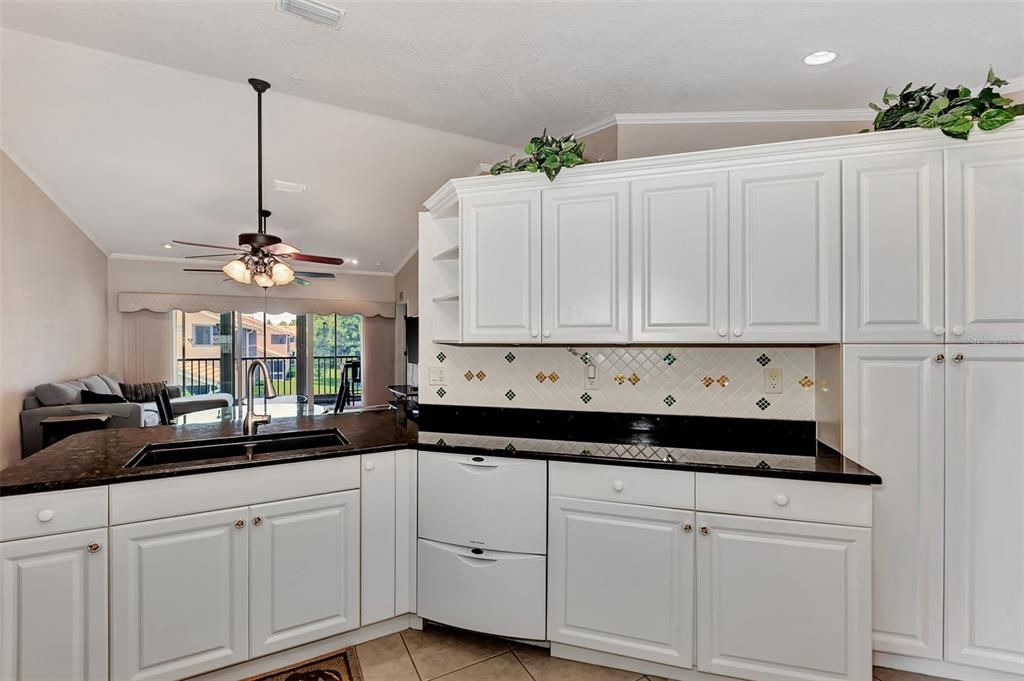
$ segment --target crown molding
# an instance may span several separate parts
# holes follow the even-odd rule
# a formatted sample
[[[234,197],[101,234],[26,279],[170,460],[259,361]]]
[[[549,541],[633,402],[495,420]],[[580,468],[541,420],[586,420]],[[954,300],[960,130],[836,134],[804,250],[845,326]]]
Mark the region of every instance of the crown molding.
[[[645,125],[703,123],[746,123],[769,122],[851,122],[872,120],[873,114],[868,108],[855,109],[777,110],[644,113],[615,114],[583,128],[575,132],[577,137],[595,133],[615,125]]]

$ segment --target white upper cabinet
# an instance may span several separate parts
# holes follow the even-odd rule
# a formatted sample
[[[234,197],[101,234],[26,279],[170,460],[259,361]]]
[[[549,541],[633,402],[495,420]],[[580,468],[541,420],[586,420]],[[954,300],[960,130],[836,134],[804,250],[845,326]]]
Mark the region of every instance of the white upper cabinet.
[[[496,342],[531,343],[540,342],[541,308],[541,194],[537,190],[468,197],[461,201],[461,233],[463,342]]]
[[[108,679],[107,560],[107,529],[92,530],[0,543],[0,601],[3,605],[0,623],[0,678],[24,681],[48,681],[52,680],[97,681]]]
[[[637,341],[680,342],[723,342],[728,340],[729,289],[728,266],[728,174],[724,172],[690,174],[633,181],[631,186],[632,316],[632,340]]]
[[[958,148],[947,151],[946,176],[948,263],[948,339],[953,342],[1024,342],[1024,141],[1010,140],[1005,144]]]
[[[1024,354],[1023,345],[949,345],[946,352],[952,361],[946,369],[946,636],[946,659],[951,662],[1024,675],[1024,493]]]
[[[614,182],[543,191],[543,314],[542,335],[545,341],[557,343],[626,342],[629,338],[629,182]]]
[[[840,163],[837,159],[750,168],[730,172],[730,251],[732,340],[744,342],[837,342],[840,338],[841,297],[840,284]]]
[[[849,345],[844,347],[843,447],[845,455],[881,475],[882,484],[873,486],[873,643],[875,651],[941,660],[943,652],[943,511],[944,441],[943,437],[945,349],[939,345]]]
[[[251,652],[253,658],[351,630],[359,627],[360,567],[360,491],[348,491],[251,506],[251,577],[250,600]]]
[[[905,152],[843,160],[843,221],[845,300],[845,321],[844,338],[846,342],[943,342],[945,338],[944,303],[943,159],[941,151]]]

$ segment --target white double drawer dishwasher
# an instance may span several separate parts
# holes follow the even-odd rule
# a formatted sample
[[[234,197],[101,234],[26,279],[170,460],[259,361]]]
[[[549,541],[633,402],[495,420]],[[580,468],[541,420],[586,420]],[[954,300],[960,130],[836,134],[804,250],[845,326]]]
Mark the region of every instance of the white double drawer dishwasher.
[[[426,619],[461,628],[515,638],[544,640],[546,636],[546,554],[547,461],[479,455],[419,452],[418,614]]]

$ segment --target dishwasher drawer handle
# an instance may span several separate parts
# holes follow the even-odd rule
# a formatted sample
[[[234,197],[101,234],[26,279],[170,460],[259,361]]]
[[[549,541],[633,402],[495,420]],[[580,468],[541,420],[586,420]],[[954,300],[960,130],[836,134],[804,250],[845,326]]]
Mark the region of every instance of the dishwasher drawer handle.
[[[462,553],[456,553],[456,556],[462,561],[468,565],[475,567],[486,567],[498,562],[497,558],[492,558],[469,555]]]

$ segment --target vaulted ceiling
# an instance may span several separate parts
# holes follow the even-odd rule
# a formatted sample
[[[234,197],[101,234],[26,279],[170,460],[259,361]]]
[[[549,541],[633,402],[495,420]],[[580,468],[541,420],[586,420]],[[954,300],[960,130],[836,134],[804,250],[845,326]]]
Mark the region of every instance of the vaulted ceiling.
[[[274,0],[137,2],[6,0],[0,5],[2,39],[2,146],[106,251],[168,256],[160,244],[173,238],[227,242],[254,223],[254,97],[244,79],[257,75],[274,83],[265,103],[267,177],[306,183],[306,194],[268,193],[273,229],[306,250],[359,258],[359,269],[395,270],[415,245],[416,212],[422,201],[447,178],[471,173],[477,163],[499,159],[543,127],[566,133],[613,113],[861,108],[885,88],[910,81],[978,85],[990,64],[1007,79],[1024,76],[1024,2],[888,1],[480,2],[327,1],[348,11],[338,32],[277,12]],[[823,48],[839,52],[835,63],[814,69],[801,64],[801,56]]]

